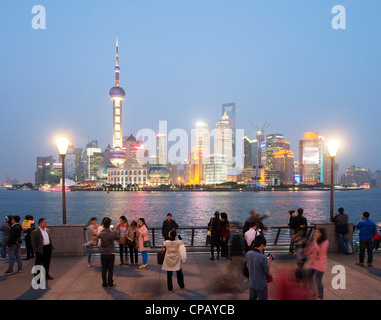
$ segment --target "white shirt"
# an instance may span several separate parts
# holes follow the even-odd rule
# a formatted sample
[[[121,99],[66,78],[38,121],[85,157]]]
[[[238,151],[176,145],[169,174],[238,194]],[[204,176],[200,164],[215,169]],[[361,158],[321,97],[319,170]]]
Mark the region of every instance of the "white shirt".
[[[250,228],[245,234],[245,239],[248,246],[250,246],[257,235],[259,235],[259,232],[255,231],[254,229]]]
[[[39,228],[41,232],[43,239],[43,246],[51,244],[50,243],[50,241],[48,233],[47,233],[46,229],[44,230],[40,228]]]

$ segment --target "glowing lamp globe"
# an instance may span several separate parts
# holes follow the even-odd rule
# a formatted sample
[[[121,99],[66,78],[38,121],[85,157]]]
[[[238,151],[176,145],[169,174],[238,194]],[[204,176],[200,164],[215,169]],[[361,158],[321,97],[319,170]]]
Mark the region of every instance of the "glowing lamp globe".
[[[337,152],[338,148],[338,141],[333,140],[328,143],[328,148],[329,156],[332,157],[336,157]]]
[[[58,151],[61,156],[63,155],[63,156],[67,154],[68,150],[69,142],[65,137],[61,137],[56,140]]]

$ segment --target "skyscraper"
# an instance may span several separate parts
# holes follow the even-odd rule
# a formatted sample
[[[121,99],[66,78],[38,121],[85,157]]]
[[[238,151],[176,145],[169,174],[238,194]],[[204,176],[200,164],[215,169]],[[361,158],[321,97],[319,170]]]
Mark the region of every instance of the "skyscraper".
[[[290,185],[294,184],[294,157],[293,152],[289,150],[284,149],[278,151],[273,154],[273,170],[280,172],[281,172],[281,180],[282,184]]]
[[[194,185],[205,184],[205,160],[203,159],[203,155],[202,150],[200,146],[197,145],[192,148],[192,150],[190,154],[189,175],[189,184]]]
[[[210,153],[210,133],[209,124],[205,122],[200,121],[196,123],[195,136],[195,145],[201,146],[200,147],[204,157],[204,159],[208,158]]]
[[[226,156],[226,160],[227,168],[230,169],[234,167],[233,155],[232,136],[231,122],[226,112],[225,112],[221,119],[216,122],[215,129],[214,152],[215,156],[220,154]]]
[[[230,120],[230,127],[232,131],[232,153],[233,159],[232,157],[233,162],[233,166],[232,164],[233,168],[235,164],[236,150],[236,144],[235,146],[236,134],[235,116],[236,110],[236,104],[234,103],[226,103],[222,105],[222,116],[226,112],[227,115]]]
[[[126,154],[122,148],[122,102],[125,98],[125,92],[123,88],[119,86],[119,76],[120,70],[119,66],[118,43],[118,35],[116,41],[116,64],[114,69],[115,73],[115,86],[110,89],[109,94],[110,99],[113,101],[113,150],[110,152],[109,157],[110,162],[117,167],[121,167],[125,163],[126,159]]]
[[[281,150],[284,149],[284,134],[275,133],[273,134],[268,134],[266,137],[266,170],[270,171],[273,170],[273,156],[276,152]]]
[[[157,149],[156,156],[157,154],[157,159],[156,163],[159,164],[166,165],[168,161],[167,158],[167,134],[165,133],[158,133],[157,136],[157,141],[156,145]]]
[[[323,183],[323,176],[324,178],[323,169],[323,144],[324,138],[320,136],[318,132],[304,132],[303,139],[299,141],[299,164],[300,168],[301,182],[306,183]]]
[[[82,176],[84,180],[96,180],[97,172],[99,168],[103,166],[103,154],[100,148],[98,148],[98,140],[94,140],[89,142],[86,147],[83,151],[81,156],[82,166]]]

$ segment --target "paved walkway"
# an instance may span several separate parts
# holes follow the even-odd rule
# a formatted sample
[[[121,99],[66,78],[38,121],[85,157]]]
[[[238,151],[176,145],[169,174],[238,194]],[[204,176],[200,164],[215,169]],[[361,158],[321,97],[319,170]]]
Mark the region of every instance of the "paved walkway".
[[[52,257],[51,274],[55,279],[48,281],[48,288],[44,290],[36,290],[31,287],[33,261],[23,261],[23,273],[4,274],[8,266],[7,262],[0,262],[0,300],[37,300],[99,300],[128,299],[151,300],[176,300],[180,299],[193,300],[213,299],[218,298],[247,300],[249,296],[247,280],[242,282],[242,291],[233,291],[228,288],[229,294],[218,293],[220,288],[227,288],[238,283],[236,280],[232,279],[232,274],[225,276],[232,264],[226,260],[209,261],[209,254],[201,253],[189,253],[187,262],[183,267],[185,282],[185,289],[180,291],[176,281],[176,274],[173,275],[174,293],[169,293],[166,286],[166,272],[161,270],[161,266],[156,264],[156,254],[149,254],[148,269],[140,269],[127,265],[119,266],[119,255],[116,256],[114,278],[117,287],[112,289],[103,289],[101,285],[100,256],[93,257],[94,267],[88,268],[86,257]],[[328,269],[324,276],[324,300],[381,300],[381,253],[374,253],[374,268],[356,266],[357,255],[329,254]],[[293,272],[295,267],[295,258],[286,254],[275,254],[276,259],[272,266],[272,272],[274,276],[274,282],[269,285],[269,299],[275,299],[279,297],[278,286],[278,280],[281,274]],[[346,289],[334,289],[331,283],[336,274],[331,272],[334,265],[344,265],[346,274]],[[225,283],[221,283],[221,279],[226,279]],[[17,270],[16,262],[13,270]]]

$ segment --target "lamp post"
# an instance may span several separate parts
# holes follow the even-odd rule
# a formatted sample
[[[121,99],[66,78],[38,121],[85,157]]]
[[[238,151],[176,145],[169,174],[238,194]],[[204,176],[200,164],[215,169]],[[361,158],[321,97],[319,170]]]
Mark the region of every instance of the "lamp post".
[[[66,224],[66,207],[65,186],[65,172],[64,159],[68,151],[69,142],[66,138],[62,137],[61,137],[57,139],[57,143],[58,151],[62,159],[62,182],[61,186],[62,190],[62,206],[63,220],[63,224]]]
[[[333,210],[334,198],[334,193],[333,195],[334,187],[334,159],[335,159],[338,147],[338,142],[336,141],[331,141],[328,143],[328,147],[329,155],[331,159],[331,179],[330,198],[330,222],[333,222],[333,214],[334,208]]]

